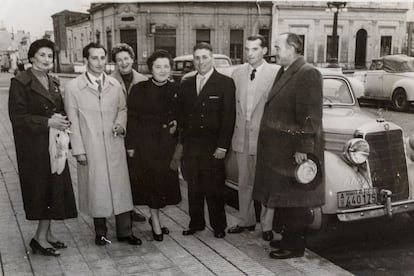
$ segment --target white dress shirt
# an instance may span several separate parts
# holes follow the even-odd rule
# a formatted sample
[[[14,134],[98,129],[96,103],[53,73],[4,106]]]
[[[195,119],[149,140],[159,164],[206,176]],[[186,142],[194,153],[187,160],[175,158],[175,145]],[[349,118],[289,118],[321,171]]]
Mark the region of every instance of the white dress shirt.
[[[197,94],[199,95],[201,91],[199,91],[200,86],[200,82],[202,81],[203,78],[203,86],[205,85],[208,80],[211,76],[214,70],[214,67],[212,67],[205,75],[201,75],[199,72],[196,76],[196,86]],[[202,86],[201,89],[202,91]]]
[[[95,76],[87,72],[86,73],[87,75],[92,84],[97,91],[98,89],[98,85],[97,80],[100,80],[101,84],[101,87],[103,87],[104,73],[102,73],[99,77],[95,77]]]

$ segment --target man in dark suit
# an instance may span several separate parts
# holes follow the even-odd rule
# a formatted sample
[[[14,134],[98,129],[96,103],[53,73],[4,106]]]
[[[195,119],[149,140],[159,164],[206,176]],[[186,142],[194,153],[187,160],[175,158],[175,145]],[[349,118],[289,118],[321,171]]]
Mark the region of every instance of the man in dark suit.
[[[192,235],[198,231],[202,231],[205,227],[204,210],[204,198],[207,202],[211,226],[214,230],[215,237],[220,238],[225,237],[226,219],[224,204],[225,166],[224,161],[230,146],[235,119],[235,87],[232,79],[217,72],[213,66],[213,54],[212,47],[206,43],[199,43],[193,47],[194,65],[198,74],[183,81],[179,98],[179,125],[182,130],[181,141],[183,145],[183,151],[182,168],[184,177],[188,184],[188,196],[190,221],[189,228],[183,231],[183,235]]]
[[[311,65],[306,63],[300,53],[303,45],[300,37],[292,33],[284,33],[278,37],[275,44],[277,61],[282,67],[279,71],[268,97],[261,122],[258,142],[256,175],[253,193],[253,198],[261,202],[266,206],[275,208],[275,220],[283,226],[282,241],[278,242],[273,241],[270,245],[279,249],[269,253],[271,258],[280,259],[304,256],[305,236],[306,227],[312,221],[311,208],[323,205],[325,198],[321,171],[310,184],[301,184],[299,180],[295,178],[295,167],[309,159],[313,160],[319,171],[323,162],[322,101],[322,94],[323,84],[320,72]]]

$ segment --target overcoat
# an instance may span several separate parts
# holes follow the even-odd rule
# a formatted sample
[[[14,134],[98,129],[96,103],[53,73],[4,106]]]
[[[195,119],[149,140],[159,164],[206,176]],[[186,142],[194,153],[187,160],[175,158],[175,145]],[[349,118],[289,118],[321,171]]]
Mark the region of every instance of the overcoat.
[[[114,136],[112,128],[115,124],[119,124],[126,129],[127,113],[126,100],[119,82],[110,76],[105,75],[101,94],[90,81],[85,73],[68,83],[65,87],[65,107],[71,123],[71,142],[73,155],[87,154],[87,166],[78,165],[78,175],[79,207],[81,211],[94,217],[107,217],[113,214],[117,215],[133,209],[131,190],[126,159],[126,152],[123,136]]]
[[[324,204],[324,185],[321,177],[311,185],[297,183],[293,175],[295,161],[294,157],[295,151],[315,155],[321,164],[323,164],[323,150],[324,152],[322,125],[322,94],[323,84],[320,72],[310,64],[306,63],[301,55],[284,73],[284,67],[280,69],[266,103],[261,123],[258,141],[256,173],[253,194],[253,198],[261,202],[268,207],[309,207],[320,206]]]
[[[258,84],[256,88],[251,117],[250,121],[251,125],[249,133],[249,150],[248,154],[252,155],[256,155],[257,149],[257,142],[261,119],[263,114],[263,110],[269,93],[277,73],[280,66],[269,64],[265,60],[262,68],[261,69],[262,71],[257,77]],[[234,70],[232,77],[235,83],[236,89],[236,118],[233,136],[232,139],[232,149],[237,152],[243,152],[246,135],[245,136],[246,128],[246,105],[248,89],[249,75],[249,64],[247,63]]]
[[[29,69],[20,73],[12,79],[9,94],[9,114],[12,125],[15,143],[18,168],[24,207],[27,220],[63,219],[77,217],[77,210],[67,163],[61,175],[51,174],[49,151],[49,135],[48,120],[55,112],[64,114],[63,103],[57,79],[49,77],[49,91],[45,88]]]
[[[125,85],[123,81],[120,73],[119,70],[115,70],[111,75],[113,77],[121,84],[125,97],[127,98],[131,90],[132,86],[138,83],[149,79],[145,76],[132,69],[132,79],[131,83],[129,87],[125,87]]]

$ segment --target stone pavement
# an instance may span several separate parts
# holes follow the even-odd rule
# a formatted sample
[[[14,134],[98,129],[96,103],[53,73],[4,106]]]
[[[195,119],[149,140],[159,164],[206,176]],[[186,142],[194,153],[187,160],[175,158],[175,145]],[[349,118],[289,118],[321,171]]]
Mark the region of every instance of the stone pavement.
[[[140,247],[116,242],[113,218],[109,219],[109,238],[113,243],[104,247],[95,246],[94,241],[93,221],[90,217],[80,214],[78,218],[53,223],[53,231],[57,237],[68,244],[68,248],[61,250],[62,255],[58,258],[33,255],[28,244],[35,231],[37,223],[25,219],[18,177],[16,158],[11,127],[7,111],[8,90],[9,82],[5,84],[4,79],[10,78],[11,74],[0,74],[0,265],[1,263],[0,276],[25,275],[175,275],[263,275],[351,275],[351,274],[308,250],[302,258],[286,260],[273,260],[268,257],[270,249],[267,243],[261,240],[259,231],[237,235],[227,235],[224,240],[214,238],[210,228],[190,237],[182,236],[181,231],[188,225],[189,219],[187,215],[186,185],[182,182],[183,201],[178,205],[165,208],[161,213],[161,219],[171,231],[170,235],[165,235],[163,242],[153,242],[149,223],[134,223],[134,233],[144,241]],[[236,224],[237,211],[227,206],[228,225]],[[76,163],[71,157],[70,164],[75,192],[77,192],[77,185],[75,169]],[[146,207],[139,206],[140,211],[148,217],[149,213]]]

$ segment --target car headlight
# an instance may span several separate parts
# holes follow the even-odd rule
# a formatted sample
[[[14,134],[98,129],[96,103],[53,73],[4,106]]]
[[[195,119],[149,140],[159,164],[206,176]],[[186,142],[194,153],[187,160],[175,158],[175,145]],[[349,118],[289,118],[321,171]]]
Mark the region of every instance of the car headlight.
[[[365,139],[359,138],[355,138],[350,140],[345,144],[344,149],[344,156],[346,160],[350,163],[354,165],[358,165],[362,164],[368,159],[370,151],[370,148],[368,143]]]

